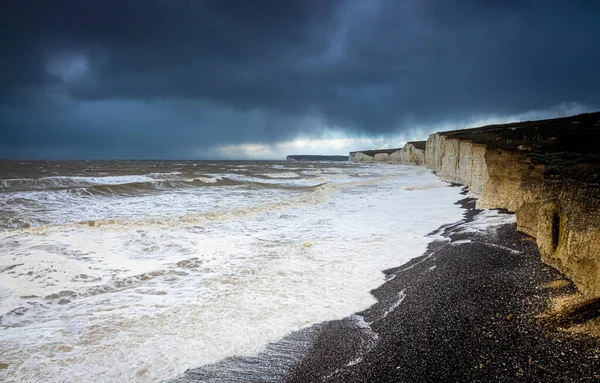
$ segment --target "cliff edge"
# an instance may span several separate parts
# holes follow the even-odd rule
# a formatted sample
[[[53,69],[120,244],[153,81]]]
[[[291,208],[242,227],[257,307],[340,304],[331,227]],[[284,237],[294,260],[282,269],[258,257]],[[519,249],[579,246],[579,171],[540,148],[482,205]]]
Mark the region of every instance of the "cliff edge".
[[[600,298],[600,112],[563,118],[495,125],[456,131],[441,132],[430,135],[424,147],[424,160],[408,160],[404,163],[428,166],[443,180],[468,186],[470,194],[478,198],[477,206],[481,208],[502,208],[515,212],[517,221],[517,229],[535,238],[543,261],[559,270],[572,280],[584,294]],[[349,160],[355,160],[351,152]]]

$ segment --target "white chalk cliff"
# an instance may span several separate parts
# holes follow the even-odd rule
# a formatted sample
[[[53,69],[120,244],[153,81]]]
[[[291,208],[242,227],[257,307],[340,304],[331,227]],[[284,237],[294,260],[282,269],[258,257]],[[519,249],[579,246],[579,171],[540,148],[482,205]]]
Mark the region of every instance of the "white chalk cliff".
[[[350,152],[349,160],[355,162],[378,162],[393,163],[417,165],[425,165],[425,142],[409,142],[399,149],[387,149]]]
[[[383,162],[418,165],[432,169],[442,180],[468,186],[470,195],[478,198],[477,203],[478,208],[503,208],[516,213],[517,229],[535,238],[543,261],[553,266],[573,280],[581,291],[591,296],[600,296],[600,186],[571,179],[545,175],[549,165],[532,160],[526,146],[503,147],[466,138],[473,136],[472,132],[463,134],[457,131],[429,135],[424,151],[408,143],[402,149],[390,151],[367,151],[350,153],[350,160],[357,162]],[[503,131],[496,129],[495,133]]]

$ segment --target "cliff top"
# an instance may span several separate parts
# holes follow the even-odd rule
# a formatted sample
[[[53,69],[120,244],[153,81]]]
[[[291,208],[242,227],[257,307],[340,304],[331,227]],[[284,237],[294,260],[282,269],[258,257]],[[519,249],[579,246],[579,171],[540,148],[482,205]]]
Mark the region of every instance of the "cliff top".
[[[445,136],[487,145],[488,148],[495,148],[513,151],[528,151],[527,157],[532,163],[546,165],[548,175],[557,175],[588,183],[600,183],[600,111],[561,118],[500,124],[455,131],[441,132]]]
[[[507,149],[517,149],[521,145],[531,145],[542,148],[545,150],[574,152],[579,153],[589,153],[600,156],[600,111],[561,118],[518,122],[504,124],[490,125],[468,129],[442,132],[445,136],[469,140],[478,143],[484,143],[490,146]]]
[[[376,154],[384,153],[389,154],[393,153],[402,149],[403,148],[393,148],[391,149],[387,149],[367,150],[363,150],[352,152],[350,153],[362,153],[368,155],[372,157]],[[406,145],[410,144],[412,145],[416,148],[421,150],[425,150],[426,146],[426,141],[412,141],[410,142],[406,142],[405,146]]]
[[[350,153],[362,153],[366,155],[372,156],[372,157],[376,154],[383,153],[390,154],[399,150],[401,150],[401,148],[395,148],[391,149],[387,149],[369,150],[364,150],[353,152]]]
[[[425,150],[426,148],[426,141],[412,141],[410,142],[406,142],[407,146],[409,144],[413,145],[416,149]]]

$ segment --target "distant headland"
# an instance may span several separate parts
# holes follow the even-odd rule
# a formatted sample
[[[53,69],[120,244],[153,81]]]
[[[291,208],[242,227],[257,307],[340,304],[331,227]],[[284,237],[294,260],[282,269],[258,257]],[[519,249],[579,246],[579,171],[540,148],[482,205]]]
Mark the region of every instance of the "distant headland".
[[[289,155],[286,157],[286,161],[294,162],[297,161],[348,161],[349,157],[340,155]]]

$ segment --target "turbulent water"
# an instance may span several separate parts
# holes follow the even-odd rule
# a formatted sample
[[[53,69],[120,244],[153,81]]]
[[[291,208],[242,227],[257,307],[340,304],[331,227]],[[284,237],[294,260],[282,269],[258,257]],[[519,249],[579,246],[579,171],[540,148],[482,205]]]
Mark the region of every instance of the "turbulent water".
[[[459,189],[449,187],[424,168],[397,165],[337,163],[125,161],[0,162],[0,380],[11,382],[122,381],[153,382],[173,378],[187,370],[238,355],[254,355],[292,331],[327,320],[344,318],[375,303],[370,291],[384,282],[384,269],[400,265],[423,253],[430,239],[425,236],[443,224],[460,220]]]

